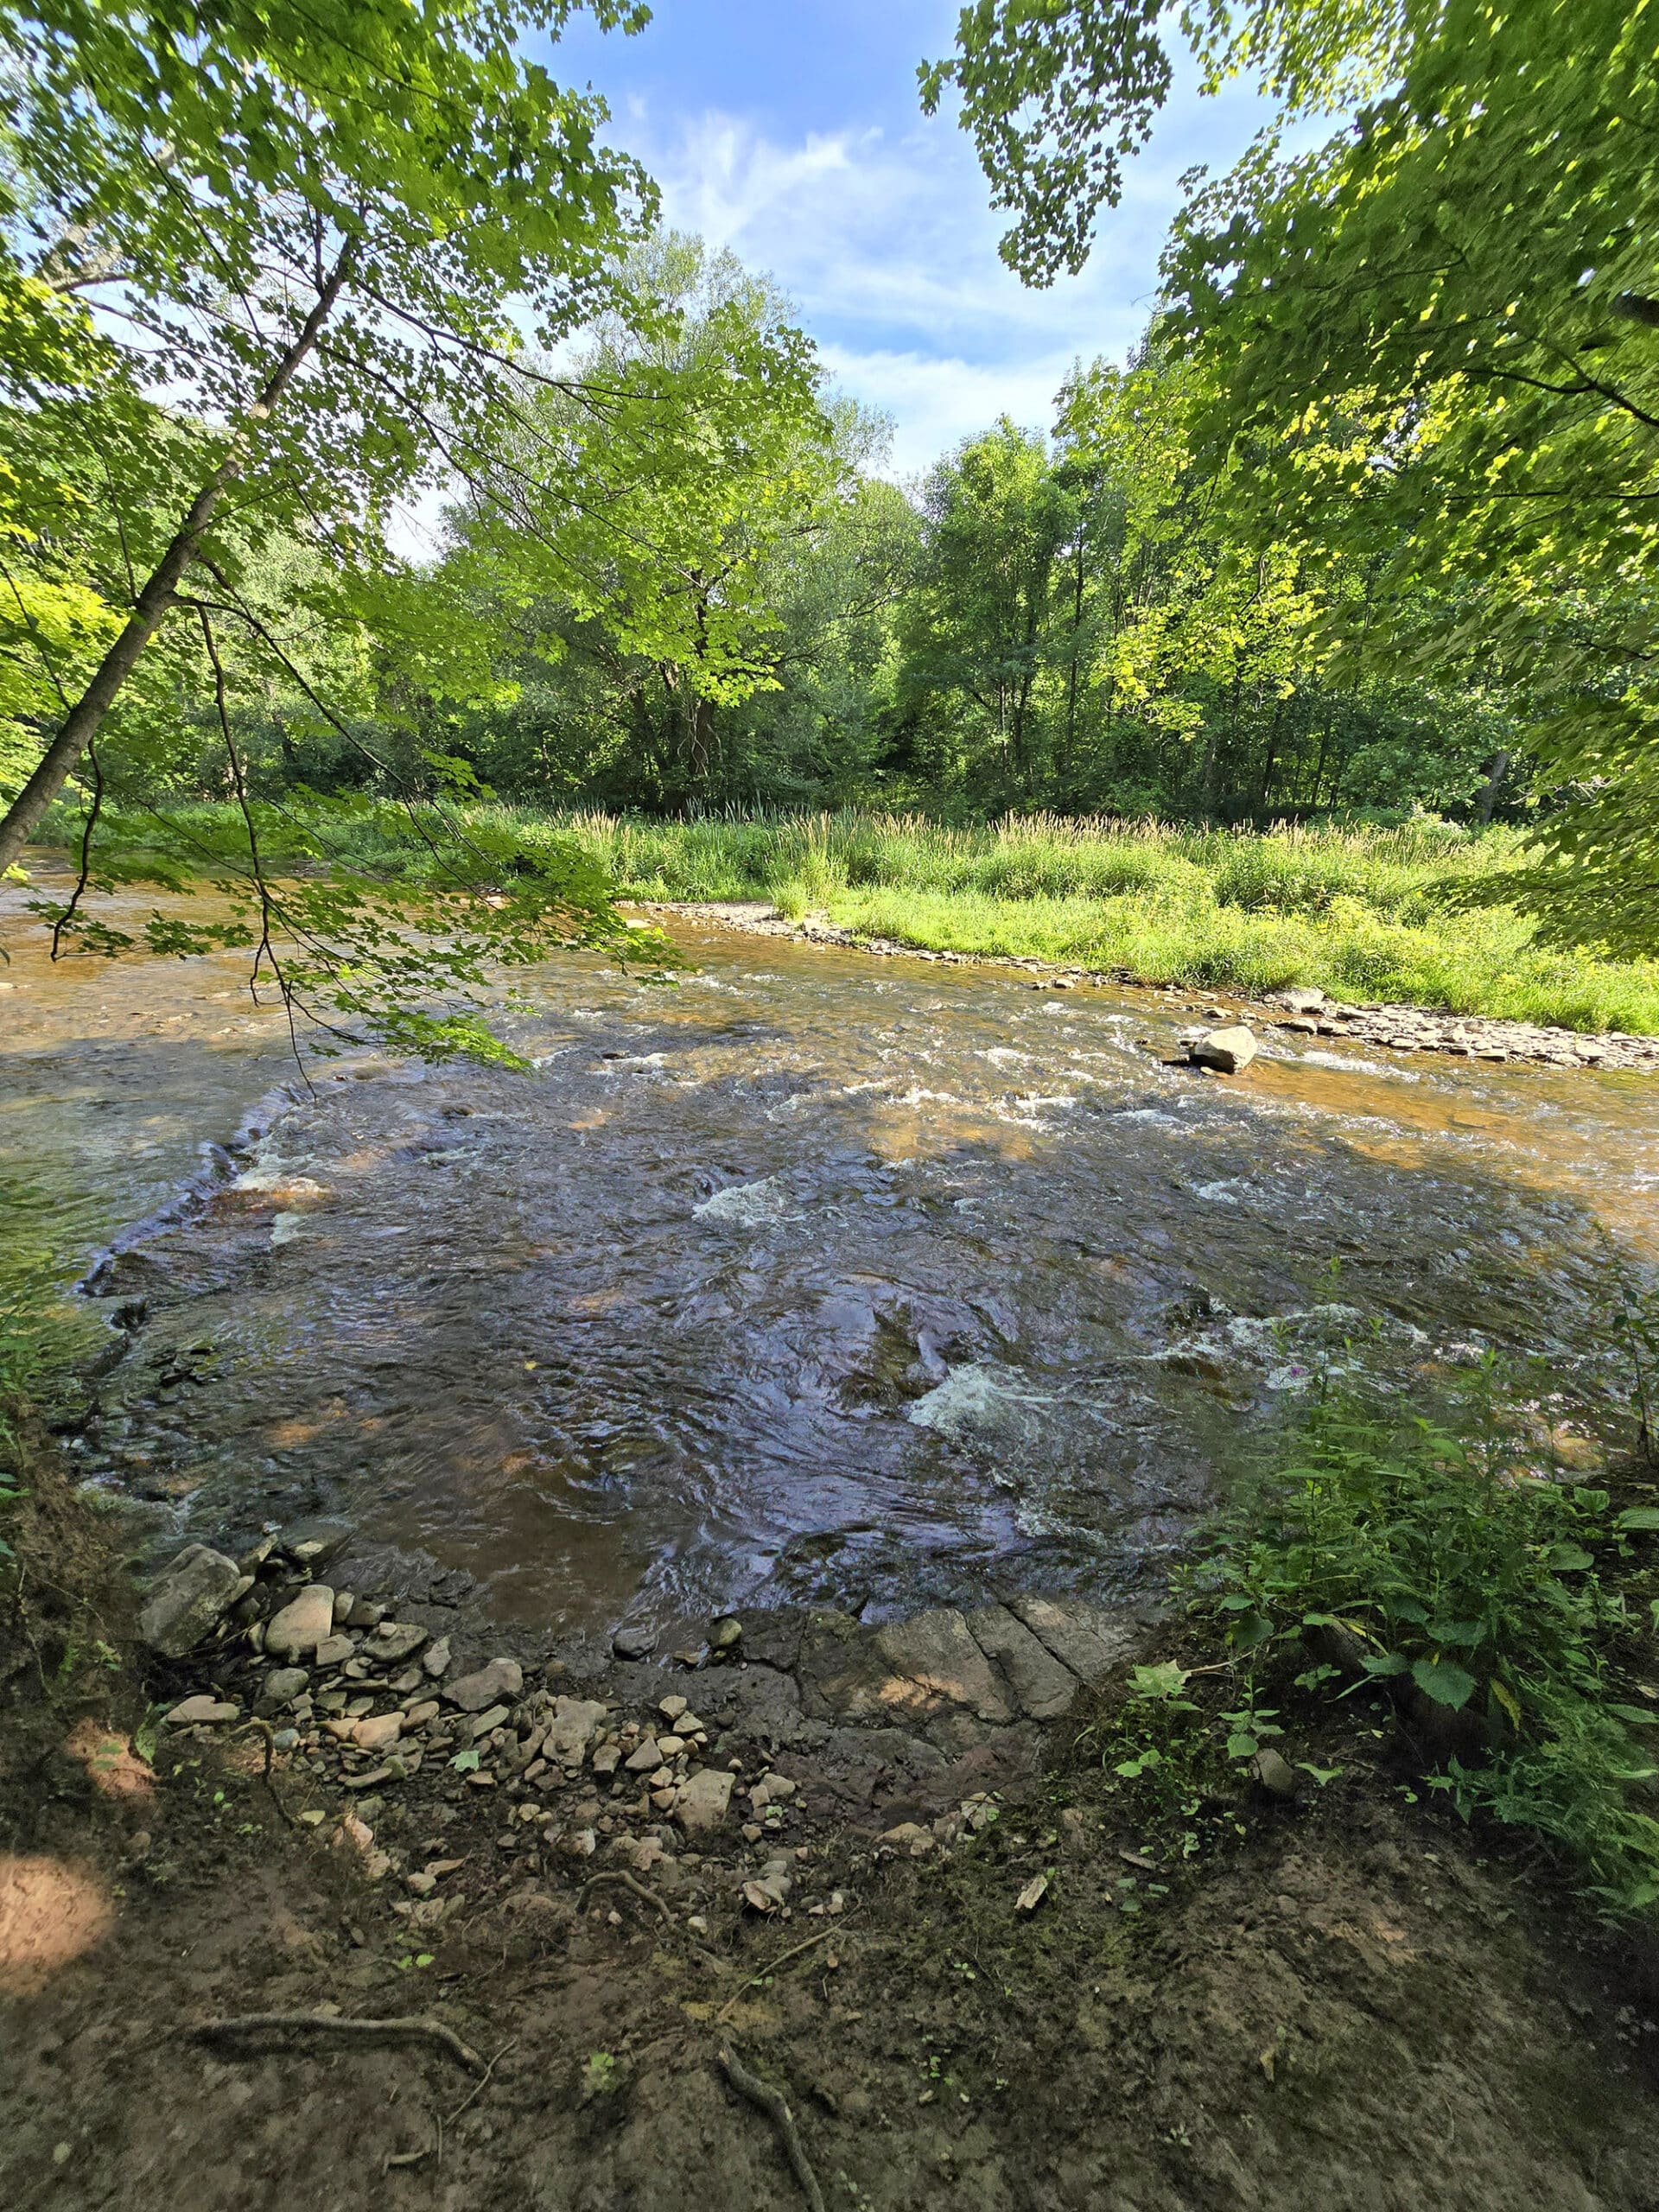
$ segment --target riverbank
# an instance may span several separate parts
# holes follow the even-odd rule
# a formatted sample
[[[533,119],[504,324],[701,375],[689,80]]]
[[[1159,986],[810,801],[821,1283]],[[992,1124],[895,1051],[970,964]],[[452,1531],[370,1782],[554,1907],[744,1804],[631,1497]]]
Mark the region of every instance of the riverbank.
[[[1292,987],[1269,999],[1249,999],[1228,992],[1194,997],[1166,987],[1166,1010],[1284,1033],[1287,1037],[1338,1039],[1402,1053],[1435,1052],[1497,1065],[1510,1061],[1573,1068],[1595,1067],[1659,1072],[1659,1039],[1611,1032],[1594,1034],[1513,1020],[1434,1013],[1405,1004],[1356,1005],[1328,999],[1321,989]],[[1038,979],[1033,988],[1054,989],[1142,984],[1144,980],[1124,969],[1101,971],[1007,955],[922,950],[897,939],[868,936],[812,914],[792,919],[766,902],[635,901],[640,912],[658,915],[678,914],[746,934],[843,947],[881,957],[899,955],[953,965],[1024,968]]]
[[[1281,1711],[1282,1764],[1178,1785],[1166,1807],[1122,1776],[1136,1668],[1177,1674],[1206,1732],[1236,1719],[1240,1672],[1178,1625],[1116,1623],[1086,1605],[926,1614],[891,1631],[797,1611],[742,1618],[687,1652],[551,1649],[522,1631],[451,1637],[442,1611],[363,1586],[339,1531],[294,1529],[263,1548],[237,1621],[179,1660],[155,1654],[99,1566],[99,1522],[36,1460],[29,1541],[60,1587],[9,1619],[0,1813],[10,1848],[1,2175],[16,2201],[60,2212],[105,2203],[219,2212],[264,2194],[334,2212],[365,2199],[575,2212],[633,2201],[893,2212],[941,2200],[979,2212],[1205,2212],[1272,2203],[1638,2209],[1659,2148],[1652,1947],[1601,1933],[1544,1867],[1421,1804],[1419,1756],[1374,1697]],[[444,1747],[350,1741],[361,1720],[318,1726],[330,1678],[373,1706],[417,1710],[404,1674],[442,1717]],[[97,1628],[105,1657],[69,1656],[67,1638]],[[306,1607],[338,1647],[307,1644]]]
[[[1503,876],[1525,858],[1519,834],[1503,826],[1479,832],[1431,818],[1384,828],[1287,827],[1262,833],[1040,816],[955,829],[925,818],[856,812],[671,820],[493,806],[456,809],[455,821],[526,850],[571,839],[609,871],[619,898],[645,902],[762,902],[796,919],[811,914],[849,934],[928,951],[1039,961],[1190,990],[1229,990],[1259,999],[1289,987],[1321,988],[1332,1000],[1399,1006],[1591,1034],[1659,1036],[1659,963],[1607,960],[1541,945],[1533,920],[1499,902]],[[288,798],[262,812],[260,835],[269,866],[280,867],[286,844],[308,867],[319,850],[377,873],[418,876],[441,863],[384,816],[307,815],[302,802]],[[226,809],[189,804],[170,810],[186,866],[193,826],[224,826]],[[151,819],[124,823],[106,809],[112,835],[151,836]],[[66,843],[73,828],[67,816],[50,826]]]

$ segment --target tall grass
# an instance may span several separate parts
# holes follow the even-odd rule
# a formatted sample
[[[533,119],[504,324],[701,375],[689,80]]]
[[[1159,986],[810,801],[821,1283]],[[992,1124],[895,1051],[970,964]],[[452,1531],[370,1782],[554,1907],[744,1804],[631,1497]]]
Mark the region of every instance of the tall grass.
[[[736,813],[680,821],[489,806],[474,813],[535,849],[538,842],[571,836],[611,869],[620,897],[664,900],[769,900],[791,918],[817,912],[841,927],[931,950],[1019,957],[1123,972],[1151,982],[1262,993],[1293,984],[1317,985],[1344,999],[1394,1001],[1583,1028],[1659,1033],[1659,962],[1604,960],[1540,947],[1532,919],[1506,906],[1458,912],[1456,889],[1515,864],[1520,836],[1503,827],[1477,832],[1428,817],[1391,827],[1281,826],[1263,833],[1043,815],[954,828],[918,815]],[[418,846],[391,853],[370,822],[330,828],[342,859],[415,869],[426,864]]]

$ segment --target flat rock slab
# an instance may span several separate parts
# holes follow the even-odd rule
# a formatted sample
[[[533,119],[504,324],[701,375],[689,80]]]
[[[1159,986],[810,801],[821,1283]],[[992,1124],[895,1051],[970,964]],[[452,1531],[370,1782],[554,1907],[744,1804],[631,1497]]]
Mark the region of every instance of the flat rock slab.
[[[1008,1609],[1034,1637],[1083,1682],[1092,1686],[1105,1678],[1132,1651],[1140,1637],[1141,1629],[1133,1620],[1079,1599],[1027,1597],[1010,1600]]]
[[[1017,1716],[962,1613],[954,1608],[935,1608],[870,1632],[846,1616],[823,1615],[810,1622],[803,1636],[799,1666],[803,1690],[810,1712],[852,1720],[922,1721],[956,1711],[983,1722],[1005,1726]]]
[[[982,1652],[1001,1671],[1026,1715],[1037,1719],[1058,1719],[1068,1710],[1080,1686],[1079,1677],[1006,1607],[994,1604],[966,1615],[967,1625]]]

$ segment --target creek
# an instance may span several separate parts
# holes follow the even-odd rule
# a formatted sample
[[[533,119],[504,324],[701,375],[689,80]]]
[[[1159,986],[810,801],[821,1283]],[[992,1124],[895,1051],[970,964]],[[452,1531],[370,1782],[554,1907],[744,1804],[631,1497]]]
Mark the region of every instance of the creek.
[[[666,988],[572,954],[532,973],[510,1027],[532,1075],[353,1056],[296,1081],[280,1013],[250,1007],[238,957],[48,964],[11,891],[0,904],[12,957],[0,1002],[0,1171],[70,1210],[82,1243],[109,1247],[91,1282],[131,1346],[99,1382],[97,1414],[72,1441],[87,1480],[141,1503],[154,1539],[240,1541],[302,1512],[343,1516],[404,1583],[467,1591],[498,1618],[575,1632],[637,1619],[666,1630],[734,1605],[800,1599],[883,1615],[994,1592],[1074,1588],[1107,1598],[1154,1591],[1194,1518],[1281,1431],[1325,1371],[1357,1370],[1427,1407],[1491,1349],[1522,1363],[1545,1427],[1615,1434],[1630,1385],[1607,1325],[1611,1255],[1655,1261],[1659,1086],[1651,1077],[1382,1054],[1275,1033],[1236,1081],[1167,1064],[1188,1003],[1128,988],[1037,991],[1027,974],[741,938],[685,919],[672,929],[696,967]]]

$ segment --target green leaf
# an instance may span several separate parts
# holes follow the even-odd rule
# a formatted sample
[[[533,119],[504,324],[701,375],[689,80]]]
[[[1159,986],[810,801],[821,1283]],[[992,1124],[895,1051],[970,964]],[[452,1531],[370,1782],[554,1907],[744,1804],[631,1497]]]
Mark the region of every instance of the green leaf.
[[[1462,1668],[1449,1661],[1419,1659],[1409,1669],[1414,1681],[1425,1694],[1436,1702],[1456,1711],[1464,1707],[1478,1686],[1476,1678]]]
[[[1580,1547],[1567,1542],[1558,1542],[1550,1547],[1547,1554],[1548,1563],[1557,1573],[1580,1572],[1593,1567],[1594,1562],[1592,1555]]]
[[[1659,1531],[1659,1507],[1636,1507],[1624,1510],[1617,1516],[1613,1524],[1616,1529],[1627,1532]]]
[[[1173,1660],[1153,1665],[1136,1665],[1132,1671],[1130,1688],[1132,1695],[1137,1698],[1161,1701],[1179,1697],[1187,1681],[1187,1672]]]
[[[480,1750],[475,1745],[461,1750],[449,1762],[452,1768],[457,1771],[467,1772],[475,1771],[479,1769],[480,1762]]]
[[[1365,1654],[1363,1662],[1367,1673],[1374,1676],[1385,1677],[1400,1675],[1407,1672],[1409,1662],[1404,1656],[1395,1653]]]

